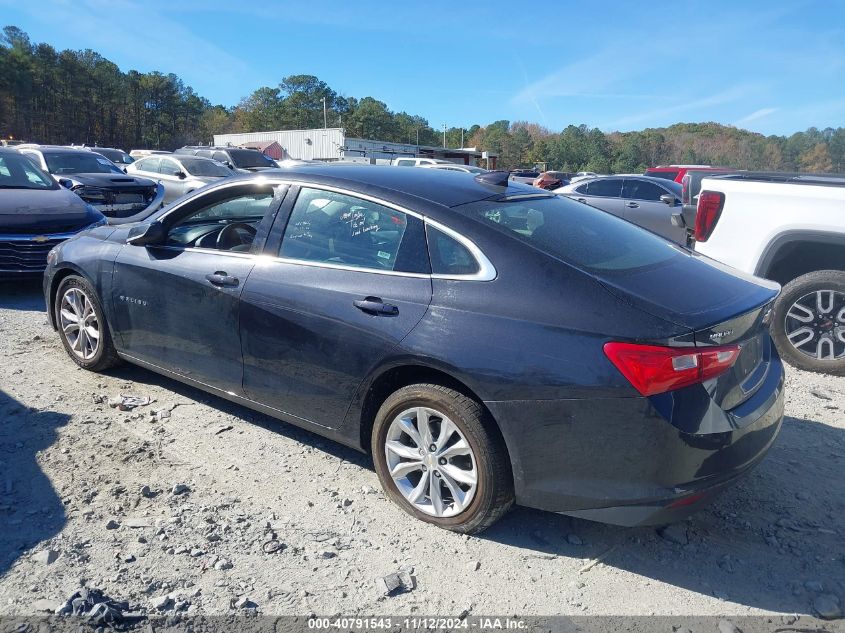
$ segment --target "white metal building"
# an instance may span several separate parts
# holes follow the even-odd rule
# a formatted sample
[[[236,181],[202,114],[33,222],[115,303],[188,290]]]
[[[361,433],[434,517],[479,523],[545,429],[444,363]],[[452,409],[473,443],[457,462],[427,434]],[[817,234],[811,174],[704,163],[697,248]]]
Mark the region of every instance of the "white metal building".
[[[246,143],[274,141],[278,142],[290,158],[312,160],[334,160],[367,159],[372,162],[382,162],[403,156],[419,156],[450,160],[459,163],[487,167],[488,154],[473,148],[454,149],[430,146],[386,142],[382,141],[347,137],[343,128],[321,128],[305,130],[288,130],[214,135],[214,146],[240,146]],[[489,155],[490,169],[495,168],[495,155]]]

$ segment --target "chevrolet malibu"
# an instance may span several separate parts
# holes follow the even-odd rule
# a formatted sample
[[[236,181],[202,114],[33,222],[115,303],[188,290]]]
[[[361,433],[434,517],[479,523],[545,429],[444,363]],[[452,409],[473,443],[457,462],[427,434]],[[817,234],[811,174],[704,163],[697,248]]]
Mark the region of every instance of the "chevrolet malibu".
[[[96,228],[53,248],[43,282],[50,319],[72,361],[87,370],[102,371],[123,359],[372,454],[386,496],[414,517],[457,532],[479,532],[494,523],[513,503],[621,525],[667,524],[696,510],[759,463],[775,439],[783,417],[783,370],[767,328],[778,286],[722,266],[600,210],[509,181],[504,171],[477,175],[359,165],[308,165],[227,179],[201,189],[139,223]]]

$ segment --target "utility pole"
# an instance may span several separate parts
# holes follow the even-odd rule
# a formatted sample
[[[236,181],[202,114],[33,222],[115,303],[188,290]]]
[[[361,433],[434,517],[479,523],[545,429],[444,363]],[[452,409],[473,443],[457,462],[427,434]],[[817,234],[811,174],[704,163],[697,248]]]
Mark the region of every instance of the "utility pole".
[[[324,129],[327,129],[327,110],[326,99],[324,96],[322,99],[323,108],[324,120]]]
[[[418,147],[419,145],[419,128],[416,128],[416,143]]]
[[[446,146],[446,134],[447,126],[444,122],[443,127],[443,147],[445,150]]]
[[[461,148],[465,147],[464,146],[464,128],[461,128]]]

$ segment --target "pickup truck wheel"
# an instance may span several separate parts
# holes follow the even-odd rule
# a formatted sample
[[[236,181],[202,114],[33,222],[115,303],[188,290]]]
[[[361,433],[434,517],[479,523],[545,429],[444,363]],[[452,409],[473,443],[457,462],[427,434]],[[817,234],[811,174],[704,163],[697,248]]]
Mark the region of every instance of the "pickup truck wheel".
[[[775,303],[772,325],[772,335],[782,358],[797,368],[815,372],[845,375],[845,271],[825,270],[805,274],[786,284]]]

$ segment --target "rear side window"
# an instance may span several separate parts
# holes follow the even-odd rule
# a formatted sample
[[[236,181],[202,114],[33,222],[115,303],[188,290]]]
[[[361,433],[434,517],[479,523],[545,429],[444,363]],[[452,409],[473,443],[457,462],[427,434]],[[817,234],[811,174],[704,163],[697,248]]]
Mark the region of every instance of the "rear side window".
[[[422,221],[391,208],[361,198],[319,189],[303,188],[298,196],[287,225],[280,249],[281,257],[359,268],[392,271],[429,273]]]
[[[164,175],[172,176],[176,176],[179,171],[181,171],[179,165],[174,161],[170,159],[161,159],[161,163],[159,168],[159,172]]]
[[[622,180],[617,178],[610,179],[601,179],[591,180],[587,183],[586,194],[591,196],[604,197],[620,197],[622,188]]]
[[[136,163],[136,168],[143,171],[153,173],[158,173],[159,167],[161,159],[157,158],[147,158],[141,160]]]
[[[411,160],[398,160],[396,163],[397,166],[413,166],[416,164],[415,161]]]
[[[581,269],[596,271],[625,271],[656,265],[682,255],[680,251],[661,238],[613,215],[564,197],[554,197],[509,202],[481,201],[463,207],[464,211],[534,247]]]
[[[431,262],[431,270],[433,274],[454,275],[471,275],[479,272],[479,266],[476,260],[465,246],[447,234],[429,225],[426,228],[426,232]]]

